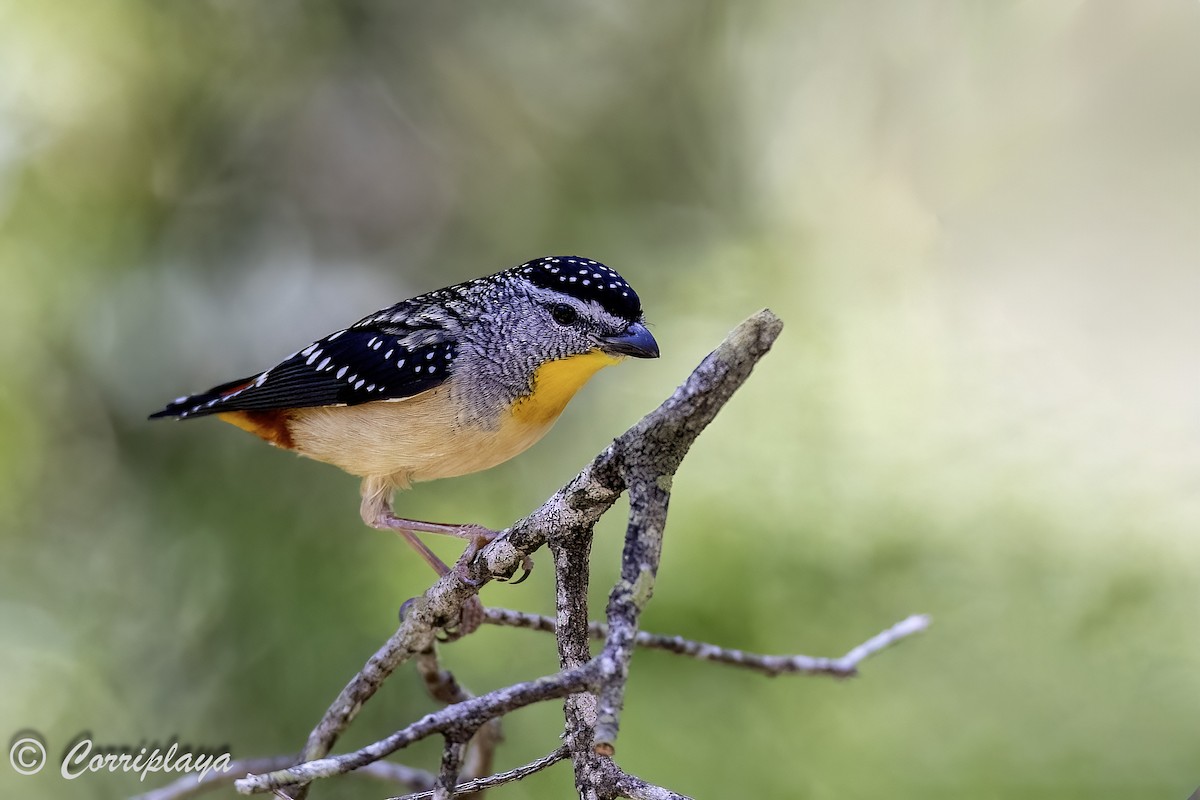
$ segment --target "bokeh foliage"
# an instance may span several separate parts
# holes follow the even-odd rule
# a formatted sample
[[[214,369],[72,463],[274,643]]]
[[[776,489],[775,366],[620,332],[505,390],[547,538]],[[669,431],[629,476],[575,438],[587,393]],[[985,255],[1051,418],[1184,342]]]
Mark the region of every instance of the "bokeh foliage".
[[[763,678],[647,652],[637,658],[619,756],[635,773],[702,797],[1183,798],[1199,784],[1200,644],[1194,580],[1200,512],[1200,314],[1200,6],[1194,3],[704,2],[97,2],[0,5],[0,642],[0,728],[41,730],[54,756],[81,729],[111,745],[177,737],[251,756],[293,751],[341,685],[394,627],[397,606],[429,581],[424,566],[396,541],[359,525],[355,479],[263,446],[218,422],[148,425],[144,416],[172,396],[261,369],[309,340],[400,298],[556,251],[603,259],[638,287],[665,357],[601,373],[537,449],[489,474],[421,486],[400,501],[402,514],[501,525],[534,507],[611,438],[659,401],[732,325],[767,304],[788,322],[777,349],[699,443],[677,479],[659,591],[645,621],[650,628],[762,651],[837,654],[911,611],[931,612],[934,630],[871,663],[855,682]],[[486,630],[446,651],[460,679],[478,691],[554,669],[553,641],[535,634]],[[387,734],[432,706],[409,671],[400,672],[340,745],[352,748]],[[129,776],[22,778],[0,765],[0,788],[13,797],[117,797],[143,788]],[[560,712],[549,706],[513,715],[500,764],[516,764],[554,747]],[[487,587],[486,602],[550,612],[550,571],[545,563],[525,585]],[[595,555],[596,603],[613,578],[622,526],[616,514],[603,524]],[[562,767],[496,796],[567,797],[570,771]],[[321,795],[375,798],[387,789],[353,780]],[[433,765],[435,750],[420,746],[406,759]]]

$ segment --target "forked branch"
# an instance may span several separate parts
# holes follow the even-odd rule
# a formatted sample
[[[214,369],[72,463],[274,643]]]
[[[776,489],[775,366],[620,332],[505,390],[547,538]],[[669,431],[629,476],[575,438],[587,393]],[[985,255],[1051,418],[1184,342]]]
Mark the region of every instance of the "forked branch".
[[[862,660],[927,626],[926,617],[911,616],[837,659],[758,655],[674,637],[657,636],[639,631],[640,615],[652,596],[662,547],[672,478],[693,442],[744,381],[778,336],[783,323],[767,309],[740,324],[662,405],[613,442],[560,491],[478,553],[467,567],[468,582],[454,569],[410,603],[402,624],[339,694],[309,736],[301,758],[288,765],[275,760],[253,763],[251,774],[235,782],[242,793],[271,792],[293,798],[303,797],[312,781],[383,764],[382,759],[420,739],[440,734],[445,744],[440,773],[400,772],[395,776],[423,793],[407,797],[457,798],[524,777],[569,756],[574,764],[576,786],[581,798],[679,798],[683,796],[623,772],[613,760],[633,648],[641,645],[772,674],[798,673],[852,676]],[[453,625],[484,582],[511,577],[525,558],[548,543],[555,562],[556,619],[496,609],[487,610],[486,622],[555,633],[560,659],[559,672],[472,697],[437,666],[436,634]],[[333,745],[392,672],[415,659],[431,693],[448,705],[364,748],[330,757]],[[563,745],[532,764],[489,776],[473,773],[489,770],[498,718],[528,704],[563,698],[566,726]],[[587,602],[588,568],[594,523],[628,490],[630,507],[620,578],[610,593],[605,625],[589,622]],[[154,794],[155,800],[170,800],[185,794],[163,794],[173,786]],[[602,640],[601,652],[592,656],[588,639]]]

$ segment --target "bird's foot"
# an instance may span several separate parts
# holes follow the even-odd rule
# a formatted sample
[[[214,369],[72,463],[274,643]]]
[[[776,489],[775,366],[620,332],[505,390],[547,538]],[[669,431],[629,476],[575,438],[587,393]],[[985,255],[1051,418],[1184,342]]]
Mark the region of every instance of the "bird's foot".
[[[450,570],[415,534],[420,533],[431,533],[468,539],[469,545],[456,563],[454,570],[461,580],[474,587],[482,586],[481,582],[471,578],[468,573],[472,562],[480,550],[500,536],[503,532],[473,524],[443,524],[397,517],[385,511],[374,520],[372,527],[396,532],[408,541],[439,575],[446,575]],[[534,563],[531,557],[526,556],[521,563],[522,574],[512,584],[518,584],[525,580],[531,572]]]
[[[502,532],[474,526],[468,526],[475,529],[475,534],[471,539],[468,546],[456,563],[454,570],[463,581],[473,586],[478,586],[482,584],[469,577],[469,571],[472,564],[479,551],[501,536]],[[534,564],[532,557],[526,555],[521,562],[521,575],[511,585],[515,585],[524,581],[532,571]],[[507,577],[498,577],[497,581],[510,581],[511,575]]]
[[[507,581],[511,580],[511,585],[516,585],[521,583],[527,579],[533,570],[534,564],[532,557],[527,555],[523,559],[521,563],[521,575],[513,581],[511,578],[503,578],[497,580]]]
[[[470,539],[474,543],[476,537],[491,535],[494,539],[495,532],[477,525],[448,525],[396,517],[389,511],[384,511],[370,523],[371,527],[380,530],[391,530],[406,540],[439,575],[447,575],[451,570],[416,534],[417,532],[441,534]],[[473,587],[481,584],[466,577],[465,571],[460,571],[460,576]]]
[[[458,621],[443,628],[441,634],[436,638],[444,642],[451,642],[470,634],[481,626],[485,618],[485,609],[478,595],[471,595],[464,603]],[[411,598],[402,604],[399,610],[399,620],[402,624],[417,598]]]
[[[472,595],[467,598],[462,607],[458,622],[443,629],[442,635],[437,638],[444,642],[451,642],[473,633],[481,626],[485,618],[485,608],[478,595]]]

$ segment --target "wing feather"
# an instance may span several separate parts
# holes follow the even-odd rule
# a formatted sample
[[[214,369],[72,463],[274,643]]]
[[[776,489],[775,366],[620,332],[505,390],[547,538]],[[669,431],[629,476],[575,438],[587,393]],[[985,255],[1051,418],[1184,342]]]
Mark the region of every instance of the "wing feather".
[[[442,384],[451,374],[457,349],[442,328],[398,326],[388,320],[374,317],[317,341],[263,373],[221,385],[204,392],[178,399],[151,416],[188,418],[226,412],[359,404],[374,401],[404,399]]]

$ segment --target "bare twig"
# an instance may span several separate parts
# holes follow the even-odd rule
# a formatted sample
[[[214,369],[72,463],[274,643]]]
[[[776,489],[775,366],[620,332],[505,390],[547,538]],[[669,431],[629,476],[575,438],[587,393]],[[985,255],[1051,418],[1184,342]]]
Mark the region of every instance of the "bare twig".
[[[648,472],[640,474],[631,465],[629,478],[630,496],[630,512],[620,578],[610,595],[607,612],[608,630],[601,661],[611,679],[605,680],[600,689],[597,706],[597,720],[593,734],[593,748],[601,755],[612,756],[618,729],[629,668],[641,614],[652,595],[660,559],[669,498],[670,474],[661,473],[652,466]]]
[[[470,741],[463,767],[463,775],[473,779],[488,775],[492,772],[496,748],[503,739],[500,717],[496,717],[484,723]],[[482,788],[478,794],[469,794],[478,800],[484,796]]]
[[[184,775],[166,786],[135,796],[130,800],[186,800],[234,783],[238,779],[248,774],[262,773],[284,768],[295,763],[295,754],[265,758],[239,760],[231,763],[228,770],[222,772],[210,771],[200,781],[196,775]],[[427,771],[385,761],[375,761],[353,772],[360,775],[422,791],[429,791],[434,785],[437,777]]]
[[[456,797],[463,797],[472,793],[480,793],[488,789],[508,783],[517,781],[543,770],[567,758],[569,753],[565,744],[541,758],[522,766],[486,777],[461,783],[456,788]],[[385,800],[429,800],[434,796],[431,790],[397,797],[390,797]]]
[[[905,638],[928,628],[930,621],[929,615],[913,615],[900,622],[853,649],[839,660],[840,664],[852,668],[868,657],[885,649]]]
[[[454,795],[465,754],[466,746],[463,742],[448,736],[445,740],[439,774],[433,792],[433,800],[450,800]]]
[[[432,698],[446,705],[451,705],[469,699],[472,695],[459,684],[452,673],[441,668],[437,653],[436,646],[431,646],[417,655],[414,662],[416,668],[425,685],[427,691]]]
[[[592,661],[588,643],[588,613],[587,598],[589,581],[588,561],[593,532],[589,529],[568,537],[553,537],[548,544],[554,557],[555,571],[557,642],[561,669],[574,669]],[[595,800],[594,784],[598,768],[597,757],[592,748],[592,733],[595,723],[596,698],[591,694],[580,693],[568,696],[564,701],[565,736],[566,746],[573,760],[576,787],[582,800]]]
[[[622,449],[621,476],[630,493],[630,512],[624,548],[620,580],[611,592],[607,610],[608,634],[600,660],[615,676],[601,685],[593,747],[607,756],[613,752],[628,671],[642,610],[652,594],[660,557],[672,479],[692,443],[747,378],[760,358],[768,351],[782,328],[782,322],[769,311],[763,311],[736,328],[718,348],[708,355],[675,394],[614,443]]]
[[[352,774],[361,775],[382,781],[401,785],[415,789],[431,789],[436,779],[433,774],[425,770],[417,769],[393,762],[383,761],[376,761],[356,770]]]
[[[251,775],[234,782],[239,792],[246,793],[264,792],[352,771],[382,758],[415,742],[436,734],[444,734],[452,730],[476,727],[489,719],[538,702],[562,697],[591,687],[598,678],[597,669],[590,663],[576,669],[563,671],[558,674],[520,683],[473,698],[431,714],[385,738],[351,753],[309,761],[288,768],[257,775]]]
[[[580,797],[597,800],[626,797],[650,800],[687,800],[682,796],[623,772],[612,760],[633,647],[645,645],[776,674],[787,672],[851,674],[864,658],[926,626],[925,617],[911,617],[837,659],[755,655],[676,638],[658,637],[639,632],[640,615],[651,596],[662,547],[672,478],[694,440],[746,379],[781,330],[780,320],[765,310],[740,325],[661,406],[620,437],[548,501],[480,551],[466,567],[466,581],[456,569],[412,601],[400,627],[344,688],[309,736],[300,762],[279,758],[263,762],[263,772],[236,781],[240,792],[288,791],[299,798],[312,780],[363,768],[420,739],[439,734],[447,741],[440,773],[421,786],[443,800],[523,777],[571,755]],[[439,666],[433,646],[438,632],[458,622],[465,602],[475,602],[479,586],[493,579],[511,576],[527,556],[548,542],[555,561],[557,610],[555,620],[516,616],[534,628],[556,631],[560,660],[559,673],[473,697]],[[459,784],[458,775],[464,766],[464,742],[494,728],[500,716],[528,704],[563,698],[566,726],[565,745],[546,758],[517,770]],[[329,757],[331,746],[397,666],[414,659],[431,693],[449,705],[364,748]],[[620,579],[609,595],[606,626],[589,628],[587,607],[588,565],[594,524],[627,489],[631,502]],[[588,638],[600,636],[605,642],[596,657],[590,654]],[[510,625],[514,612],[492,612],[496,619]]]
[[[817,657],[798,654],[778,655],[759,654],[684,638],[638,631],[634,642],[637,647],[660,650],[701,660],[746,668],[772,676],[784,674],[810,674],[849,677],[856,674],[858,665],[868,657],[905,638],[926,629],[929,623],[928,616],[916,615],[897,623],[839,658]],[[554,619],[546,616],[499,608],[486,608],[484,622],[488,624],[554,633],[556,628]],[[608,627],[604,623],[589,622],[588,635],[593,641],[606,639]]]
[[[634,776],[622,772],[616,779],[616,787],[620,797],[632,798],[634,800],[691,800],[687,796],[674,792],[663,787],[652,784]]]
[[[459,683],[450,671],[442,669],[438,658],[436,644],[418,654],[413,661],[431,697],[447,705],[452,705],[471,698],[473,694]],[[462,766],[463,773],[473,779],[491,773],[496,745],[503,739],[500,718],[493,718],[482,725],[471,739]]]

